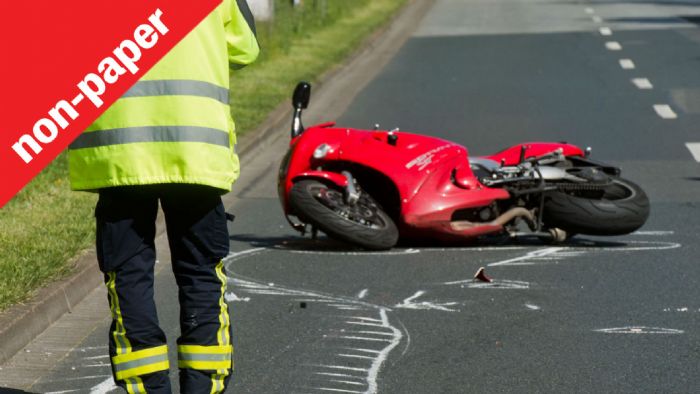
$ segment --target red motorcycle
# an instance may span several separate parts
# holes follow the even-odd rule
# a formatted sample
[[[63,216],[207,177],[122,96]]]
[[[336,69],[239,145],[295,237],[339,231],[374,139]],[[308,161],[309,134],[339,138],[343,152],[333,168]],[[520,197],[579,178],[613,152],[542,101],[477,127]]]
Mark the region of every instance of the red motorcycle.
[[[325,123],[305,129],[301,120],[302,110],[308,106],[312,86],[302,82],[296,88],[293,97],[294,113],[290,147],[280,166],[278,188],[279,196],[289,223],[303,234],[310,224],[314,237],[319,229],[330,237],[373,250],[388,249],[395,245],[400,237],[457,241],[495,234],[508,234],[513,237],[531,235],[561,243],[576,234],[601,235],[620,235],[633,232],[644,224],[649,214],[649,199],[639,186],[621,177],[619,168],[589,160],[590,148],[585,150],[567,143],[529,143],[517,145],[490,156],[470,158],[465,147],[439,138],[403,132],[336,128],[334,123]],[[295,223],[289,216],[295,216],[301,223]]]

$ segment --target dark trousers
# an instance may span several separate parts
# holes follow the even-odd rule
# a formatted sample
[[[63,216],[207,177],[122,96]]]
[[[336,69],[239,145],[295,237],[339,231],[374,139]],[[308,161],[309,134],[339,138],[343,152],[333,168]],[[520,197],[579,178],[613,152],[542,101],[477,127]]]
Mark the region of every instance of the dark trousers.
[[[179,290],[181,336],[177,339],[180,388],[182,393],[202,393],[223,392],[231,376],[233,366],[230,325],[228,307],[224,300],[226,277],[222,259],[229,253],[229,241],[224,208],[218,190],[209,187],[190,185],[153,185],[108,188],[100,191],[95,214],[97,223],[97,251],[100,268],[105,276],[112,318],[109,336],[109,348],[115,382],[129,393],[170,393],[169,366],[165,334],[159,326],[154,299],[155,223],[159,200],[165,216],[173,270]]]

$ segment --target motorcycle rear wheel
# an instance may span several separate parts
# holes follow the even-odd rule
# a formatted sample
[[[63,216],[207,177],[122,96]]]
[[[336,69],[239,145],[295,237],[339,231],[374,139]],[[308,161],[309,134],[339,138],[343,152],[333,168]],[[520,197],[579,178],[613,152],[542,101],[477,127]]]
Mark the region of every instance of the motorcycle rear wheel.
[[[332,238],[360,246],[370,250],[384,250],[389,249],[397,243],[399,235],[398,230],[394,222],[380,207],[368,193],[362,192],[359,201],[352,205],[346,203],[343,196],[343,191],[336,187],[329,186],[314,180],[303,180],[294,184],[290,191],[289,202],[293,211],[301,220],[317,227]]]
[[[632,182],[622,178],[615,177],[600,198],[590,198],[582,194],[556,191],[547,193],[545,201],[543,222],[549,227],[558,227],[568,232],[591,235],[622,235],[631,233],[641,227],[647,220],[650,210],[649,200],[645,193],[639,186]]]

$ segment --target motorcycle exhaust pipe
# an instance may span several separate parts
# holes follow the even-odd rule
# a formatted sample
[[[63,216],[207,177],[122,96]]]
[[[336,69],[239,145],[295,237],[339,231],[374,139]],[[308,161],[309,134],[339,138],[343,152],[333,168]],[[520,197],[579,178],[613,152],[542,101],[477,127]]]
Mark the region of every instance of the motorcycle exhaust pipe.
[[[522,207],[514,207],[502,214],[491,222],[478,223],[467,221],[456,221],[451,223],[452,230],[461,231],[483,226],[497,226],[501,227],[518,217],[522,218],[528,221],[528,224],[534,225],[536,219],[534,214],[530,211]]]

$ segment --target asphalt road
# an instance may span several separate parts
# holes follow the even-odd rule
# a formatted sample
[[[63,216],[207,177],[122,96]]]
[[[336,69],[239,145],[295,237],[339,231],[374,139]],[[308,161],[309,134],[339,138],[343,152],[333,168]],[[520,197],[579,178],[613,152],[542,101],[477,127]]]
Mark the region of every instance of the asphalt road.
[[[277,141],[268,153],[252,163],[232,211],[237,214],[227,265],[231,286],[227,298],[233,308],[236,373],[231,393],[339,393],[666,392],[698,392],[700,385],[700,298],[697,236],[700,224],[700,152],[690,150],[700,142],[700,29],[700,1],[662,1],[440,0],[395,57],[356,98],[339,121],[340,125],[369,128],[374,124],[442,137],[467,145],[472,155],[487,154],[522,141],[561,140],[592,147],[594,158],[621,166],[624,175],[645,187],[653,204],[648,225],[633,235],[604,239],[584,236],[565,246],[524,243],[445,248],[409,245],[382,253],[358,252],[323,238],[317,241],[297,236],[285,222],[275,194],[276,159],[283,154],[284,140]],[[106,344],[107,325],[105,320],[56,366],[33,385],[32,392],[111,392]],[[165,269],[158,277],[159,317],[171,341],[177,337],[177,308],[172,275]],[[482,265],[495,280],[490,286],[471,281],[472,275]]]

